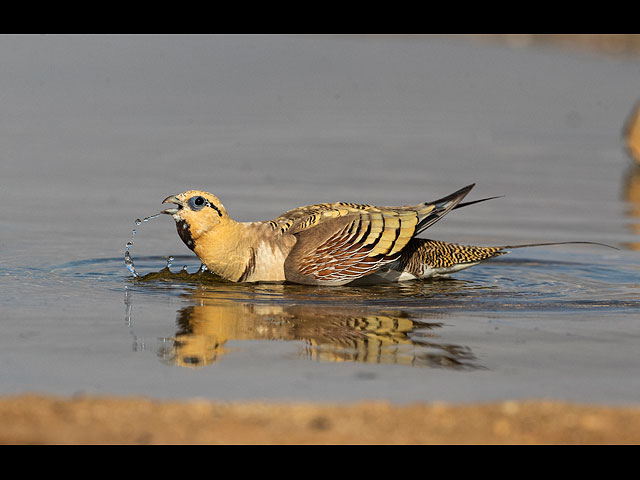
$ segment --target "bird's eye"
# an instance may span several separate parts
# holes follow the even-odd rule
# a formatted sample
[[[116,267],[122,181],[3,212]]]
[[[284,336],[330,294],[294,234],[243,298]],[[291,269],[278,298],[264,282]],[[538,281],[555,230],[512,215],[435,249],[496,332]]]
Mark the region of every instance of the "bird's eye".
[[[206,199],[201,196],[196,196],[189,199],[189,206],[194,210],[199,210],[203,208],[206,204]]]

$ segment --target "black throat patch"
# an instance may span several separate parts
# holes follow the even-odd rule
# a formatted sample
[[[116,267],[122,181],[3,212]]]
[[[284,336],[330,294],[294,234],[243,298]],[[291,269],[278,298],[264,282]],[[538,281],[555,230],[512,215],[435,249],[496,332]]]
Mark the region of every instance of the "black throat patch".
[[[176,222],[177,231],[180,237],[187,247],[193,251],[195,246],[193,239],[191,235],[189,226],[185,220],[180,220]]]

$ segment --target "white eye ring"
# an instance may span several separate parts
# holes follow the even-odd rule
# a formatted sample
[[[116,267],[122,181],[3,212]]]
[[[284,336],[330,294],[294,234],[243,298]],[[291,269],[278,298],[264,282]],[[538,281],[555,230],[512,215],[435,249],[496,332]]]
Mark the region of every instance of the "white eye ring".
[[[200,196],[194,196],[189,199],[188,203],[191,209],[194,210],[200,210],[205,207],[208,203],[206,199],[204,197]]]

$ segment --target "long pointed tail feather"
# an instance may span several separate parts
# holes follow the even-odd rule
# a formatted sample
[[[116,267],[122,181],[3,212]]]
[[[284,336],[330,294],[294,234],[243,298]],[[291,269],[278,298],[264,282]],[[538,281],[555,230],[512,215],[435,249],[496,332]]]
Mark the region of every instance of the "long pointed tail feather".
[[[619,250],[617,247],[597,242],[583,241],[567,241],[563,242],[550,242],[536,243],[526,244],[508,245],[496,247],[503,250],[530,247],[547,246],[569,244],[585,244],[601,246],[617,250]]]
[[[503,196],[493,196],[495,197],[490,197],[473,201],[459,203],[451,209],[453,210],[464,207],[494,199],[501,198],[505,197]]]
[[[469,267],[485,260],[508,253],[508,250],[521,248],[558,245],[575,244],[597,245],[618,250],[617,247],[597,242],[585,241],[545,242],[485,247],[457,244],[432,240],[413,238],[403,250],[400,260],[401,270],[412,274],[419,278],[423,278],[430,271],[447,272]],[[502,197],[496,196],[465,202],[461,202],[476,184],[471,184],[451,194],[437,200],[423,204],[427,209],[417,225],[415,234],[417,235],[435,223],[451,210]]]

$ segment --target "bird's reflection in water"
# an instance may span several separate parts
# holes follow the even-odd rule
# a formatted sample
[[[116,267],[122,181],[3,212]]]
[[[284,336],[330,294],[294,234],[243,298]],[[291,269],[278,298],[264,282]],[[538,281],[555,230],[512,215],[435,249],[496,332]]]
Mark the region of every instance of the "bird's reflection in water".
[[[230,352],[228,341],[259,340],[299,341],[302,345],[300,356],[318,361],[380,363],[455,368],[480,368],[471,350],[467,347],[439,342],[437,332],[444,324],[437,322],[424,320],[425,315],[418,316],[402,310],[361,306],[317,304],[312,303],[278,304],[273,298],[291,302],[296,296],[297,289],[284,285],[255,286],[253,292],[262,298],[267,295],[273,299],[268,302],[250,302],[229,298],[229,289],[201,286],[185,294],[192,305],[181,308],[177,314],[177,331],[173,337],[165,339],[157,354],[165,362],[184,367],[201,367],[215,362]],[[351,295],[358,296],[358,291],[342,290],[337,302],[342,303]],[[433,317],[439,314],[428,314]]]
[[[640,235],[640,165],[631,165],[626,173],[624,184],[624,198],[627,203],[627,214],[630,218],[629,230],[637,235]],[[635,242],[627,242],[625,245],[629,248],[635,250],[640,250],[640,241]]]
[[[632,110],[626,122],[623,132],[623,139],[627,155],[631,158],[632,163],[628,168],[625,174],[623,185],[623,196],[628,205],[627,212],[632,221],[628,228],[634,233],[640,235],[640,100]],[[626,246],[631,249],[636,250],[640,250],[640,242],[627,242]]]

